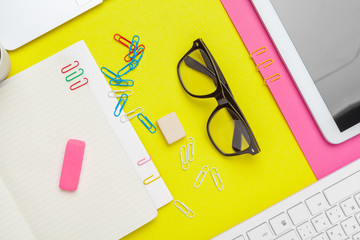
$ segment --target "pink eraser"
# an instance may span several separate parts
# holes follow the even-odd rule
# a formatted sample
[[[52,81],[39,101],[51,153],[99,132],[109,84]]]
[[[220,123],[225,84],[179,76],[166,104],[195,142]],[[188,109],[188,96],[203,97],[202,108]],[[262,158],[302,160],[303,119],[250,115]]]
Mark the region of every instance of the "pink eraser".
[[[64,190],[70,191],[74,191],[77,189],[79,181],[82,166],[83,158],[85,147],[85,142],[80,140],[70,139],[67,143],[62,169],[59,187]]]

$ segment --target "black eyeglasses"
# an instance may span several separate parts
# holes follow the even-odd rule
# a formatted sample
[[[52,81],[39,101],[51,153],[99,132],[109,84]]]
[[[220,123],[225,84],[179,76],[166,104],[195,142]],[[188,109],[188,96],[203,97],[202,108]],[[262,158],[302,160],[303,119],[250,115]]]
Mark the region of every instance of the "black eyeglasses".
[[[193,46],[180,61],[177,68],[180,81],[186,92],[193,97],[200,98],[210,98],[214,97],[217,101],[218,105],[210,116],[207,125],[207,131],[210,139],[213,144],[220,153],[226,156],[234,156],[248,153],[254,155],[258,153],[260,149],[248,123],[236,102],[225,78],[215,60],[201,38],[194,41]]]

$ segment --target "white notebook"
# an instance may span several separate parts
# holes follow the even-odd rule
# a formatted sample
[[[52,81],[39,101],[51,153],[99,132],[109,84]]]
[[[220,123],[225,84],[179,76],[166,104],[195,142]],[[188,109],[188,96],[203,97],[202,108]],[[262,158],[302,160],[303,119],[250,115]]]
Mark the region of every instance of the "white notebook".
[[[83,239],[92,240],[115,240],[120,238],[155,218],[157,211],[137,174],[128,159],[92,93],[86,85],[73,91],[69,89],[71,82],[65,81],[65,75],[59,70],[73,60],[63,55],[57,55],[41,62],[7,80],[0,88],[0,214],[0,239],[61,240]],[[78,189],[73,192],[64,191],[59,188],[59,182],[67,139],[78,139],[86,142],[84,159]]]

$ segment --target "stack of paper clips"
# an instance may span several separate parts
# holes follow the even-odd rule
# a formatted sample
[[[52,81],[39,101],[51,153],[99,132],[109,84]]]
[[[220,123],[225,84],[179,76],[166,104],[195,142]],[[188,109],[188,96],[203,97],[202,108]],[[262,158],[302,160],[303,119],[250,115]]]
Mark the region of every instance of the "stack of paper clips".
[[[109,80],[109,84],[113,86],[130,87],[134,85],[134,81],[130,79],[125,79],[124,76],[137,67],[144,54],[145,48],[143,44],[139,45],[140,39],[139,35],[134,35],[131,41],[118,34],[115,34],[114,37],[115,40],[125,46],[129,49],[127,55],[125,55],[124,59],[127,64],[123,67],[116,73],[105,67],[101,67],[101,71]],[[142,107],[138,107],[130,111],[126,114],[121,115],[121,114],[129,96],[131,96],[133,92],[127,89],[125,90],[114,90],[109,92],[108,96],[113,97],[120,98],[115,108],[114,113],[115,118],[120,116],[120,121],[124,123],[128,121],[137,116],[141,123],[147,128],[149,132],[154,133],[156,132],[156,128],[152,122],[144,115],[142,114],[143,110]]]
[[[193,162],[195,156],[194,154],[195,150],[194,146],[194,140],[192,137],[188,137],[186,142],[186,146],[182,145],[180,148],[180,160],[181,168],[185,171],[189,169],[190,162]],[[224,188],[223,183],[219,173],[216,167],[213,167],[210,169],[210,173],[217,189],[221,192]],[[201,169],[194,182],[193,186],[197,189],[201,186],[206,176],[209,171],[209,167],[205,164]],[[183,213],[189,218],[193,218],[195,214],[194,213],[190,208],[183,203],[178,200],[174,200],[174,205]]]

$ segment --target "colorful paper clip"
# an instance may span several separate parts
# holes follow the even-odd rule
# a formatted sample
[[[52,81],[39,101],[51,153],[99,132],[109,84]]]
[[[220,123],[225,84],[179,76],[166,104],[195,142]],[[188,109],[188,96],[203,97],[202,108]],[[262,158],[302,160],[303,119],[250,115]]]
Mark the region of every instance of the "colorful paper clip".
[[[143,109],[140,107],[136,108],[134,110],[130,111],[126,114],[125,114],[120,117],[120,121],[123,122],[123,123],[128,121],[135,117],[143,112]]]
[[[137,115],[138,118],[142,123],[148,130],[149,132],[154,133],[156,132],[156,128],[152,122],[145,116],[141,113]]]
[[[129,79],[121,79],[117,80],[110,80],[109,83],[110,85],[115,86],[128,86],[130,87],[134,85],[134,81]]]
[[[141,47],[137,52],[135,56],[130,63],[131,63],[130,67],[132,70],[136,68],[137,67],[139,63],[142,58],[144,51],[143,47],[142,49]],[[139,52],[141,51],[141,53],[137,53]]]
[[[118,75],[107,68],[106,67],[102,67],[101,70],[102,73],[106,76],[112,80],[114,80],[118,79]]]
[[[180,148],[180,153],[181,167],[183,170],[187,170],[189,168],[189,164],[187,155],[187,151],[186,146],[182,145]]]
[[[70,81],[71,81],[80,76],[84,73],[84,70],[81,68],[78,69],[80,73],[74,77],[73,76],[70,80],[69,77],[71,77],[73,75],[77,73],[77,71],[74,71],[74,72],[67,76],[66,76],[65,80],[69,82]]]
[[[113,38],[120,43],[126,47],[129,48],[129,46],[131,43],[131,41],[125,38],[119,34],[115,34]],[[125,41],[122,41],[123,40]]]
[[[157,178],[154,178],[154,175],[149,176],[151,177],[146,178],[143,182],[144,185],[147,185],[155,181],[160,178],[160,174]],[[148,180],[151,179],[153,180]]]
[[[86,78],[84,78],[82,79],[86,81],[83,81],[83,82],[80,80],[76,82],[70,86],[70,90],[72,90],[72,91],[77,89],[87,84],[88,83],[88,79]]]
[[[118,93],[125,93],[129,96],[131,96],[133,92],[131,91],[133,90],[129,90],[128,89],[124,90],[113,90],[108,92],[108,97],[113,98],[117,97],[121,97],[122,94],[120,95],[116,94]]]
[[[124,106],[128,99],[128,95],[124,93],[123,93],[120,98],[115,108],[114,112],[114,116],[116,117],[120,116],[120,115],[122,111]]]
[[[256,53],[256,55],[259,55],[267,51],[267,49],[264,45],[263,47],[261,47],[251,52],[250,55],[252,58],[252,55]]]
[[[71,67],[72,65],[73,64],[70,64],[62,68],[61,71],[62,73],[66,73],[75,68],[79,66],[79,62],[78,61],[74,61],[75,65],[75,66]],[[71,68],[69,68],[70,66]],[[67,69],[68,68],[70,69]]]
[[[133,61],[132,61],[127,64],[117,72],[117,76],[121,78],[123,76],[128,73],[135,68],[133,67],[134,63]]]
[[[140,45],[139,45],[137,50],[140,49],[139,52],[135,55],[141,54],[143,54],[141,53],[145,50],[145,46],[142,44]],[[130,62],[132,59],[132,57],[131,59],[128,53],[124,58],[125,63],[126,62]]]
[[[140,39],[141,38],[137,35],[134,35],[131,42],[129,49],[129,53],[128,54],[131,59],[133,59],[136,55],[134,54],[139,51],[136,50],[138,50],[138,46]]]
[[[211,175],[218,190],[221,191],[223,190],[223,184],[217,169],[214,167],[213,166],[210,170]],[[216,178],[217,176],[217,180]],[[218,185],[220,184],[220,186]],[[218,183],[219,181],[219,184]]]
[[[201,185],[209,169],[205,164],[201,169],[197,177],[196,178],[195,183],[194,181],[194,186],[195,188],[199,188]],[[200,182],[199,180],[199,184],[197,184],[198,181],[200,177],[201,177]],[[207,170],[202,170],[205,168]],[[202,175],[202,178],[201,176]]]
[[[177,200],[176,201],[175,199],[174,204],[176,207],[177,208],[188,217],[191,218],[195,217],[194,216],[194,212],[188,207],[183,203]],[[176,204],[177,203],[179,204]]]
[[[192,162],[194,159],[194,139],[192,137],[188,137],[187,140],[187,157],[189,162]],[[190,153],[190,147],[191,149],[191,154]],[[191,160],[190,158],[190,154],[191,156]]]
[[[150,155],[149,158],[149,159],[144,158],[138,161],[137,164],[139,166],[143,165],[148,162],[152,160]]]

